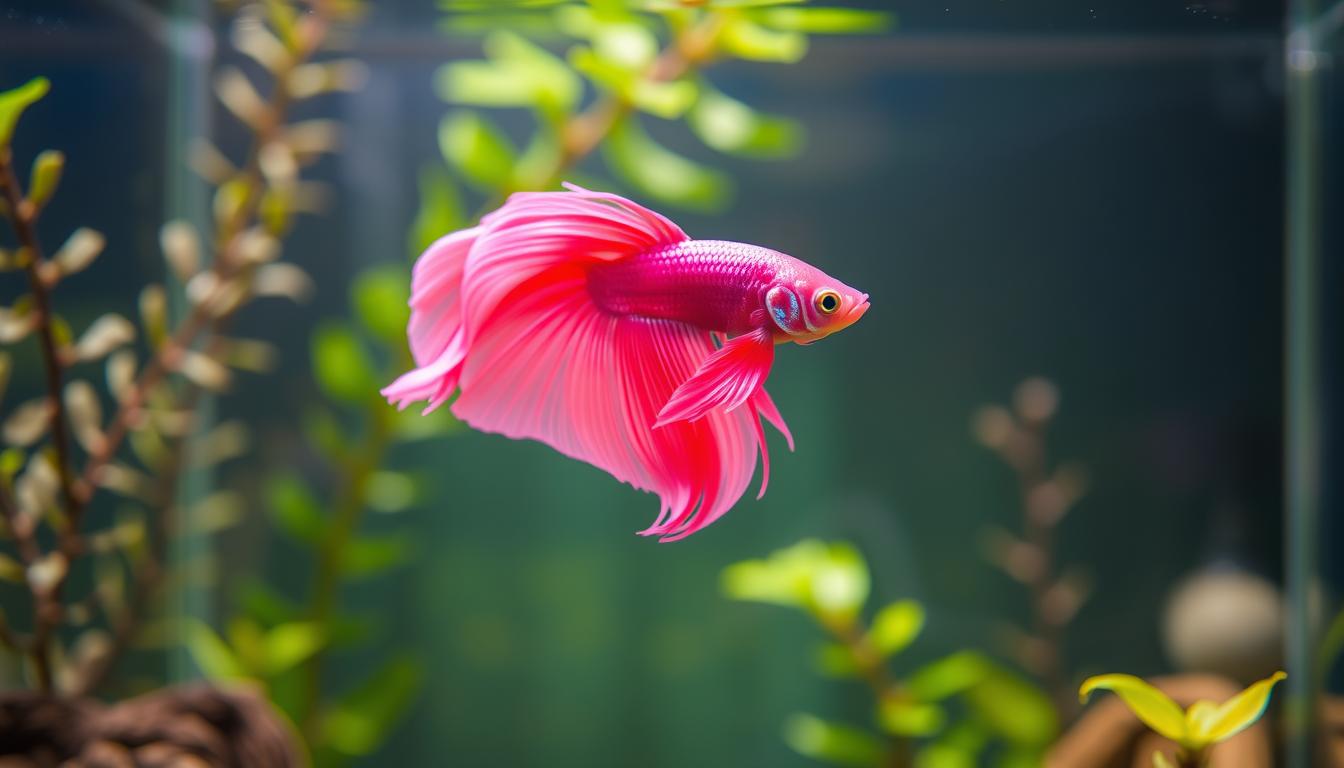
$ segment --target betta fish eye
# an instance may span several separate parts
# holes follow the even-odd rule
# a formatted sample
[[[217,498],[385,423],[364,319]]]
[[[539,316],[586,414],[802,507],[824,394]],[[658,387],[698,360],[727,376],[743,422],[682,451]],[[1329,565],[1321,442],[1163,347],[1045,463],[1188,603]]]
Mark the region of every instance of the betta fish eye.
[[[823,290],[818,293],[814,299],[814,303],[817,310],[824,315],[829,315],[833,314],[840,308],[841,302],[839,294],[831,290]]]

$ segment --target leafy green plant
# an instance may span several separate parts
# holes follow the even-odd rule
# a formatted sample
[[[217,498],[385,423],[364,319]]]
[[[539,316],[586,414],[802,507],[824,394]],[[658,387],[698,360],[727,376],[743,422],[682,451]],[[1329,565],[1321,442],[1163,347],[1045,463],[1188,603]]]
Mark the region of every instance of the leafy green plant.
[[[813,7],[791,0],[491,0],[440,0],[447,14],[442,26],[451,34],[482,34],[485,59],[446,63],[435,76],[436,91],[455,108],[444,118],[438,133],[440,149],[454,176],[484,195],[491,207],[512,191],[555,188],[564,179],[584,180],[576,167],[591,155],[601,154],[610,173],[640,196],[693,209],[716,210],[731,198],[731,179],[720,170],[670,151],[649,134],[646,121],[680,121],[714,151],[753,158],[781,158],[793,155],[803,143],[802,127],[789,118],[761,113],[715,86],[704,74],[706,67],[725,59],[794,64],[805,56],[810,35],[870,33],[887,29],[893,21],[888,13],[835,7]],[[422,247],[464,220],[460,207],[461,192],[441,168],[431,168],[422,173],[422,211],[413,241]],[[486,111],[523,109],[531,115],[531,135],[517,145]]]
[[[1222,704],[1200,700],[1184,711],[1162,691],[1139,678],[1123,674],[1109,674],[1092,677],[1083,683],[1079,691],[1080,700],[1085,703],[1094,690],[1108,690],[1116,693],[1139,719],[1155,732],[1175,742],[1180,747],[1173,757],[1160,750],[1152,755],[1155,768],[1199,768],[1208,764],[1208,751],[1215,745],[1232,737],[1254,724],[1266,711],[1274,685],[1286,678],[1286,673],[1278,672],[1270,677],[1255,683]]]
[[[169,222],[160,235],[168,275],[140,292],[138,325],[115,313],[100,315],[77,334],[56,309],[56,288],[92,265],[105,248],[102,235],[80,228],[50,257],[38,238],[40,216],[58,188],[63,162],[61,152],[45,151],[34,160],[28,189],[21,188],[9,143],[22,112],[46,94],[48,81],[39,79],[0,95],[0,213],[11,225],[19,247],[0,252],[0,268],[24,274],[28,292],[0,313],[0,342],[13,345],[35,336],[45,393],[5,411],[3,437],[7,446],[0,458],[0,510],[12,552],[0,558],[0,574],[18,583],[31,608],[31,618],[23,624],[0,623],[0,642],[25,659],[30,681],[37,689],[80,697],[100,688],[123,653],[155,632],[149,622],[165,581],[190,578],[167,561],[168,543],[176,537],[213,532],[238,520],[243,506],[239,496],[226,490],[179,504],[184,473],[230,460],[246,449],[246,434],[240,425],[224,422],[201,434],[197,407],[207,394],[226,390],[236,370],[265,370],[274,354],[266,342],[229,337],[230,320],[254,300],[273,296],[300,298],[310,283],[297,267],[278,260],[293,213],[310,209],[311,189],[299,176],[301,168],[332,147],[329,124],[287,122],[290,104],[352,83],[339,62],[313,63],[332,25],[353,19],[359,9],[349,1],[305,3],[274,1],[242,7],[238,46],[270,72],[276,84],[271,99],[261,98],[248,78],[235,69],[222,72],[216,84],[220,101],[250,129],[254,144],[241,165],[232,165],[221,152],[202,144],[197,165],[215,184],[213,232],[206,238],[187,222]],[[176,285],[185,288],[185,310],[173,313],[169,297]],[[114,514],[101,507],[100,490],[120,497]],[[95,382],[105,359],[106,392]],[[12,368],[8,354],[0,356],[0,371]]]
[[[412,701],[419,685],[420,661],[402,652],[385,659],[367,678],[339,696],[329,693],[326,673],[331,657],[366,643],[376,624],[372,619],[351,615],[341,609],[342,590],[351,583],[373,579],[402,564],[417,552],[408,526],[392,524],[420,497],[420,480],[412,473],[389,468],[389,452],[395,445],[445,434],[457,425],[444,410],[428,417],[390,410],[378,395],[378,383],[387,381],[409,364],[404,343],[407,286],[401,269],[380,268],[361,274],[353,283],[350,312],[357,322],[329,321],[319,326],[310,342],[312,370],[326,401],[308,407],[303,419],[311,472],[282,469],[267,478],[265,500],[272,522],[312,565],[312,577],[304,595],[283,595],[255,578],[241,583],[237,592],[238,611],[221,636],[203,624],[194,626],[189,649],[203,669],[214,679],[246,678],[262,682],[275,700],[300,726],[318,764],[335,764],[376,751]],[[384,518],[378,532],[365,531],[368,513]]]
[[[864,558],[849,544],[805,540],[762,559],[731,564],[722,574],[722,590],[732,599],[773,604],[801,610],[823,629],[829,638],[817,651],[816,666],[826,676],[864,681],[873,699],[873,729],[831,722],[810,714],[797,714],[786,723],[784,738],[791,748],[806,756],[838,765],[937,768],[975,766],[982,757],[990,756],[1001,766],[1039,765],[1044,749],[1057,733],[1058,721],[1049,700],[1032,684],[979,652],[960,650],[897,675],[892,672],[893,661],[917,640],[927,619],[924,608],[915,600],[898,600],[879,609],[865,622],[864,615],[870,591],[870,575]]]

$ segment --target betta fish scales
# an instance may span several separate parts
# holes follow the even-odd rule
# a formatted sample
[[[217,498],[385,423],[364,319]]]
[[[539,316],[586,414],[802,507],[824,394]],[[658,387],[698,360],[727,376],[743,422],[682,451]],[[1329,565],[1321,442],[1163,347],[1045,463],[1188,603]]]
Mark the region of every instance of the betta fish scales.
[[[693,240],[668,219],[625,198],[566,185],[568,191],[516,193],[475,227],[446,235],[428,248],[414,266],[408,338],[417,367],[382,390],[399,407],[426,400],[428,413],[458,394],[450,407],[455,416],[478,430],[540,441],[661,498],[660,515],[642,534],[674,541],[700,530],[727,512],[746,491],[760,453],[764,495],[770,464],[761,420],[769,421],[794,446],[786,424],[764,388],[777,343],[810,343],[851,325],[867,311],[869,297],[795,258],[763,247],[727,241]]]

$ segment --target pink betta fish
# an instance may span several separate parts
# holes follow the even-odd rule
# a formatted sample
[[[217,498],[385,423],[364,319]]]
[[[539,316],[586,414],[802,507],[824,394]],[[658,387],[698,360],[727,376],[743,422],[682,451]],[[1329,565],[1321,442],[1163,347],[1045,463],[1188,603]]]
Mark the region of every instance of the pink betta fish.
[[[760,452],[763,466],[760,496],[768,484],[769,462],[761,419],[768,421],[794,446],[786,424],[763,386],[779,343],[807,344],[854,324],[869,307],[867,295],[790,256],[763,247],[728,241],[692,240],[672,221],[625,198],[566,185],[567,191],[517,193],[475,227],[447,235],[430,246],[414,265],[408,338],[417,366],[382,391],[401,407],[427,400],[426,414],[461,392],[450,407],[455,416],[480,430],[542,441],[568,456],[585,461],[661,499],[661,514],[642,534],[675,541],[704,528],[729,510],[747,489]]]

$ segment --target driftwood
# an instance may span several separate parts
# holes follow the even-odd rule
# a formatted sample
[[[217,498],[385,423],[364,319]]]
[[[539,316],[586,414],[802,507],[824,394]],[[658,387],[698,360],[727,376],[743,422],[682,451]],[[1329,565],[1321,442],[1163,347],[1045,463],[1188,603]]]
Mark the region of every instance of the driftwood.
[[[190,685],[158,691],[111,706],[88,699],[71,700],[32,692],[19,692],[0,695],[0,768],[232,768],[296,768],[307,763],[296,743],[295,734],[259,693],[243,688],[224,691],[204,685]]]
[[[1151,768],[1153,751],[1161,750],[1172,756],[1177,748],[1174,743],[1152,732],[1115,695],[1098,695],[1098,699],[1050,751],[1046,760],[1046,768]],[[1219,768],[1267,768],[1273,764],[1271,734],[1264,720],[1210,750],[1211,763]],[[1184,675],[1154,679],[1150,681],[1184,708],[1201,699],[1222,702],[1240,691],[1241,687],[1221,677],[1203,675]]]

